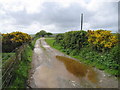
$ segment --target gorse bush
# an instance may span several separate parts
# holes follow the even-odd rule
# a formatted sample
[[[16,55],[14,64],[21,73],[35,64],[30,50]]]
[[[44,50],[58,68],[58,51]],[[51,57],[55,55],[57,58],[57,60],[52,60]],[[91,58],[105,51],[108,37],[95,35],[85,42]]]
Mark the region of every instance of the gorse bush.
[[[5,43],[9,42],[16,43],[22,43],[30,41],[31,39],[30,35],[27,34],[22,32],[11,32],[13,33],[2,34],[3,38],[3,42]]]
[[[24,43],[31,41],[31,39],[30,35],[26,34],[27,33],[17,32],[11,32],[13,33],[2,34],[2,51],[5,52],[10,52],[15,49],[15,48],[20,46]]]
[[[88,30],[88,41],[94,49],[95,49],[99,51],[104,51],[108,50],[117,44],[118,40],[117,36],[116,36],[111,33],[110,32],[112,31],[101,30],[91,31],[93,30]]]

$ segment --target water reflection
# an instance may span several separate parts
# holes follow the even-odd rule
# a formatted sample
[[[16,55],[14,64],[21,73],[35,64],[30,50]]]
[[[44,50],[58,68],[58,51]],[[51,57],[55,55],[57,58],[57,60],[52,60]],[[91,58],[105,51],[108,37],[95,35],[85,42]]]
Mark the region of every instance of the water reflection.
[[[80,78],[82,77],[86,77],[87,79],[93,83],[97,83],[98,81],[97,77],[97,73],[91,68],[93,67],[88,66],[77,61],[73,59],[62,56],[56,56],[56,57],[58,60],[63,62],[66,67],[67,70],[76,76]]]

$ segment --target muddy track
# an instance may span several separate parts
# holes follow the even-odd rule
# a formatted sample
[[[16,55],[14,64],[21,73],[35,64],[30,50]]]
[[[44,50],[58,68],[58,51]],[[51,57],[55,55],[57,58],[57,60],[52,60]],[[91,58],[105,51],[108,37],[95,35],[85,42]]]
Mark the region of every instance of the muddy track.
[[[66,55],[65,55],[57,50],[56,50],[52,48],[46,43],[44,38],[40,38],[42,39],[38,39],[36,42],[34,50],[32,64],[31,63],[32,67],[30,74],[29,85],[29,86],[33,88],[100,88],[117,88],[118,86],[118,82],[116,78],[111,76],[107,74],[102,71],[98,70],[94,68],[94,70],[97,74],[98,79],[99,78],[97,83],[93,83],[85,77],[77,77],[73,74],[67,70],[65,64],[57,59],[56,56],[62,56],[72,58]]]

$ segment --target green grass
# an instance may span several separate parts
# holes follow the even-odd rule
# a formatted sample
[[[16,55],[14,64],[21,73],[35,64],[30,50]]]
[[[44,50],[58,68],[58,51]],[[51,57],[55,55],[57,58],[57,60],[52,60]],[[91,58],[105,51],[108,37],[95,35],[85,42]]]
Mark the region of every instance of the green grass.
[[[31,64],[30,66],[32,59],[33,50],[36,40],[39,38],[34,39],[30,44],[27,45],[27,46],[24,50],[21,55],[22,55],[21,58],[22,59],[18,66],[17,70],[15,70],[15,77],[16,77],[14,81],[13,80],[13,84],[9,87],[12,88],[26,88],[27,81],[29,76],[29,71],[31,68]]]
[[[33,51],[34,48],[34,44],[35,45],[37,39],[39,39],[39,37],[35,38],[30,44],[29,42],[29,45]]]
[[[55,39],[54,41],[54,38],[46,38],[45,41],[52,47],[58,50],[62,51],[61,47],[62,48],[59,44],[55,44],[54,46]]]
[[[2,53],[2,59],[6,60],[7,59],[12,56],[16,54],[14,53]]]
[[[47,36],[45,36],[45,38],[51,38],[51,39],[55,37]]]
[[[6,62],[6,60],[8,64],[10,62],[10,58],[13,57],[15,57],[15,53],[2,53],[2,63]],[[8,61],[8,59],[9,59],[9,60]],[[3,64],[3,66],[4,66],[4,65]]]
[[[23,52],[22,53],[22,58],[21,56],[22,61],[20,62],[17,70],[15,70],[15,76],[16,78],[13,83],[10,87],[11,88],[25,88],[26,86],[26,82],[28,78],[29,73],[28,73],[31,67],[30,68],[30,64],[32,59],[32,48],[31,50],[30,46],[27,46]]]
[[[116,75],[115,76],[119,75],[118,69],[116,69],[120,66],[113,60],[118,60],[117,56],[118,58],[119,56],[117,55],[119,51],[116,49],[119,49],[115,47],[115,48],[112,49],[114,50],[111,50],[111,52],[101,53],[97,52],[98,51],[94,51],[89,47],[85,47],[83,48],[79,51],[75,50],[71,50],[71,52],[68,48],[68,50],[65,50],[58,44],[53,43],[55,42],[55,39],[46,39],[46,42],[52,47],[66,54],[67,54],[72,57],[78,59],[82,62],[89,65],[97,68],[101,70],[103,70],[108,73],[112,75]],[[116,53],[115,54],[115,55],[112,54]],[[112,51],[114,51],[113,53]]]

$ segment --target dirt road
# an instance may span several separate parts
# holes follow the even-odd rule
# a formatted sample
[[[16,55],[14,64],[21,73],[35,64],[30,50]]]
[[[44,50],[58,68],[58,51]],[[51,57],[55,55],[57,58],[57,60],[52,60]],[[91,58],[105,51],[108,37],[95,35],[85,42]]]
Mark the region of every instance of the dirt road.
[[[30,87],[35,88],[93,88],[104,87],[108,88],[112,87],[112,88],[116,87],[117,89],[118,85],[117,79],[108,75],[101,71],[94,68],[94,71],[97,72],[98,76],[99,79],[97,83],[91,83],[86,77],[82,77],[82,78],[77,77],[66,69],[66,67],[64,63],[58,60],[57,60],[56,56],[58,55],[61,56],[70,57],[65,55],[62,53],[52,48],[45,42],[44,38],[42,38],[37,40],[35,46],[34,51],[32,64],[32,68],[30,77],[29,82]]]

